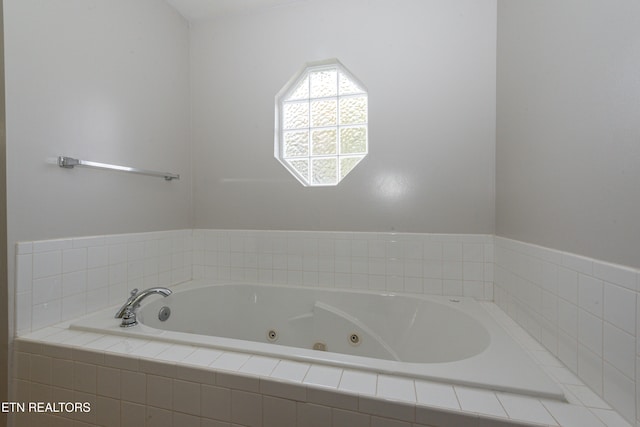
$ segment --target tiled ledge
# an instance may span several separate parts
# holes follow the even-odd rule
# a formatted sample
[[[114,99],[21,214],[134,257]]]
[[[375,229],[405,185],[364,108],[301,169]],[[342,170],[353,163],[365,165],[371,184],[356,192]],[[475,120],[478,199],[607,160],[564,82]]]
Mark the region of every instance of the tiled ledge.
[[[539,246],[500,237],[495,237],[495,303],[578,376],[597,394],[602,397],[628,419],[640,424],[640,341],[637,336],[640,331],[640,299],[638,291],[640,282],[640,270]]]
[[[324,426],[463,427],[513,426],[616,427],[629,425],[495,305],[487,302],[484,306],[564,389],[569,403],[534,398],[361,371],[204,348],[68,330],[65,325],[46,328],[16,340],[16,401],[89,401],[94,409],[89,413],[69,415],[85,425],[132,426],[149,425],[212,426],[302,426],[319,424]],[[30,425],[41,420],[25,414],[15,416],[16,426]],[[69,418],[49,416],[51,425],[65,425]]]
[[[174,285],[187,280],[196,279],[229,282],[293,284],[297,286],[318,286],[351,289],[364,289],[437,295],[467,296],[485,300],[493,300],[493,235],[408,233],[277,231],[245,230],[187,230],[179,230],[72,238],[16,243],[16,334],[20,336],[121,302],[133,288]]]

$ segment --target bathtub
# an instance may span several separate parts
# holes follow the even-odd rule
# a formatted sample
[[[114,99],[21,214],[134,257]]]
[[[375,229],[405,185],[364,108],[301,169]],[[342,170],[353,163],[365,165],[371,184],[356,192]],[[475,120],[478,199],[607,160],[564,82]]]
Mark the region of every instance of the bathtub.
[[[176,286],[169,297],[149,296],[138,310],[139,325],[128,328],[119,328],[120,320],[113,317],[116,309],[102,311],[71,323],[71,329],[165,341],[351,368],[534,396],[564,400],[562,390],[507,333],[478,302],[470,298],[404,295],[394,293],[268,285],[230,284],[210,284],[199,280]],[[160,320],[167,311],[171,310],[168,318]]]

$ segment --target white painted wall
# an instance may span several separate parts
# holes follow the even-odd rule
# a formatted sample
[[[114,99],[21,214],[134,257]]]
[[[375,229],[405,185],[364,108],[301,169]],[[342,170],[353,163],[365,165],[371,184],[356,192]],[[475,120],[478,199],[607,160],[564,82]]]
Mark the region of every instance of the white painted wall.
[[[191,219],[191,182],[189,132],[189,35],[187,22],[162,0],[5,0],[4,5],[6,86],[8,236],[10,269],[13,265],[15,241],[183,228],[189,227]],[[181,173],[181,180],[169,182],[157,178],[86,169],[65,170],[45,161],[60,154],[89,160]],[[13,283],[13,271],[10,271],[9,283]]]
[[[8,0],[5,4],[7,119],[9,242],[58,237],[178,228],[190,225],[190,171],[188,81],[188,26],[178,13],[161,0],[128,1],[124,0],[55,0],[43,2],[38,0]],[[46,163],[46,158],[66,155],[101,162],[172,171],[183,175],[180,181],[166,182],[161,179],[83,169],[65,170]]]
[[[640,263],[640,101],[640,2],[627,0],[611,2],[596,0],[534,1],[508,0],[498,2],[497,173],[497,235],[638,268]]]
[[[277,229],[494,233],[495,72],[496,0],[464,0],[433,2],[406,0],[402,2],[374,1],[311,0],[251,12],[198,21],[192,24],[191,63],[192,84],[195,227],[205,228]],[[305,62],[338,57],[369,89],[370,155],[338,185],[331,188],[305,188],[273,158],[274,96]]]
[[[496,186],[496,235],[515,240],[496,238],[495,301],[629,421],[640,421],[640,339],[640,300],[638,296],[638,270],[640,263],[640,28],[640,3],[636,1],[572,0],[499,0],[498,5]],[[612,262],[636,268],[631,269],[602,261]]]

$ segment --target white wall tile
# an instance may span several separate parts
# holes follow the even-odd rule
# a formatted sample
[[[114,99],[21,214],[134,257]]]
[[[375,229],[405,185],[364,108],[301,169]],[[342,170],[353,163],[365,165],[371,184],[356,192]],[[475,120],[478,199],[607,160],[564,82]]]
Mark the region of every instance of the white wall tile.
[[[368,241],[360,239],[353,239],[351,242],[351,257],[363,257],[368,256]]]
[[[637,368],[640,367],[640,358],[639,356],[636,360],[636,377],[635,381],[636,389],[636,418],[640,420],[640,369]]]
[[[207,385],[202,385],[201,390],[201,415],[205,417],[218,419],[224,421],[231,421],[231,389]]]
[[[262,396],[259,394],[236,390],[231,390],[231,420],[235,423],[247,426],[260,426],[262,422],[262,415],[263,411],[262,402]]]
[[[636,333],[635,335],[637,343],[637,352],[640,356],[640,295],[636,295]]]
[[[464,267],[465,247],[467,260],[484,260],[486,254],[493,253],[491,236],[466,235],[392,235],[374,233],[310,233],[196,230],[185,230],[182,234],[202,234],[198,238],[202,247],[215,248],[214,258],[191,253],[191,239],[182,237],[176,239],[180,244],[174,245],[175,238],[159,238],[163,233],[146,233],[90,238],[85,243],[64,253],[70,257],[77,255],[76,264],[72,266],[71,258],[64,264],[63,271],[73,270],[86,263],[88,291],[109,287],[110,302],[115,302],[124,282],[128,290],[134,287],[165,285],[195,277],[209,277],[219,280],[253,281],[267,283],[287,283],[296,285],[342,287],[409,292],[476,296],[483,299],[491,299],[493,295],[493,269],[491,263],[471,263]],[[441,263],[444,243],[447,245],[447,256],[451,261],[444,272]],[[224,265],[232,267],[230,256],[238,255],[237,266],[230,268],[219,268]],[[71,293],[81,288],[70,285],[65,288]],[[229,238],[233,238],[235,252],[230,251]],[[444,289],[440,281],[445,276],[449,281]],[[275,242],[287,243],[279,251]],[[60,245],[39,245],[43,248],[54,248]],[[437,261],[420,262],[426,256]],[[471,282],[486,283],[470,288]],[[423,281],[424,277],[431,279],[425,287]],[[204,236],[214,236],[207,244]],[[265,260],[268,255],[270,261],[265,269]],[[324,257],[321,262],[319,255],[321,249]],[[180,250],[186,250],[183,254],[175,252]],[[179,234],[164,233],[167,236]],[[247,244],[251,252],[246,252]],[[289,253],[288,257],[279,254]],[[462,282],[465,275],[467,283]],[[259,243],[267,241],[272,244]]]
[[[242,365],[239,370],[241,372],[266,377],[270,375],[280,360],[268,357],[256,356],[251,356],[247,362]]]
[[[608,402],[613,405],[616,410],[619,411],[622,416],[628,420],[634,419],[636,412],[636,397],[635,395],[636,389],[634,381],[630,379],[611,365],[605,362],[604,365],[604,381],[603,385],[604,393],[604,399]]]
[[[393,399],[397,399],[409,402],[416,402],[416,395],[414,381],[410,379],[399,378],[385,375],[378,375],[377,392],[377,396]]]
[[[66,273],[83,270],[87,268],[87,252],[86,248],[76,248],[74,249],[66,249],[62,251],[62,272]]]
[[[416,380],[415,383],[416,394],[418,403],[433,406],[441,407],[455,410],[459,410],[460,408],[453,386],[450,385]]]
[[[173,403],[173,394],[172,379],[170,378],[154,375],[146,375],[146,404],[161,408],[171,408]]]
[[[443,257],[443,246],[442,242],[436,241],[430,241],[428,240],[423,242],[423,257],[425,260],[429,260],[442,261]]]
[[[172,410],[182,412],[193,415],[200,415],[201,409],[201,405],[200,384],[198,383],[173,379],[173,388],[172,392],[173,398]]]
[[[109,299],[108,288],[105,287],[100,289],[92,290],[88,290],[86,297],[86,312],[90,312],[104,308],[109,305]]]
[[[593,408],[609,408],[608,404],[602,400],[602,398],[597,395],[589,388],[585,386],[581,385],[567,385],[566,387],[573,395],[577,397],[582,404],[588,407]]]
[[[291,400],[277,398],[269,396],[263,396],[263,420],[262,427],[296,426],[296,402]]]
[[[32,319],[31,326],[33,330],[36,330],[46,326],[52,325],[61,321],[61,300],[57,299],[46,303],[33,305],[32,310]]]
[[[455,391],[461,406],[462,410],[478,413],[501,417],[508,417],[494,392],[487,390],[473,389],[465,387],[455,387]]]
[[[15,328],[17,334],[21,335],[32,331],[32,312],[33,308],[32,299],[32,293],[28,292],[16,293],[15,310],[16,310],[15,317],[16,321]]]
[[[636,346],[635,337],[606,322],[604,324],[604,360],[609,363],[623,373],[631,380],[635,379],[635,355]]]
[[[156,359],[162,360],[170,362],[180,362],[185,359],[194,352],[196,348],[189,345],[175,344],[174,345],[155,356]]]
[[[631,424],[625,420],[616,412],[612,410],[601,409],[597,409],[593,408],[595,409],[591,409],[591,412],[595,414],[600,420],[608,426],[618,426],[631,427]]]
[[[603,317],[603,300],[604,296],[603,291],[603,284],[602,280],[582,274],[580,274],[578,278],[578,303],[579,307],[601,318]]]
[[[34,305],[45,303],[62,298],[62,279],[60,275],[56,275],[34,280],[32,289],[33,295],[33,299],[32,301]]]
[[[83,293],[79,293],[72,295],[63,297],[62,299],[61,320],[63,321],[70,320],[83,315],[86,313],[86,295]]]
[[[39,252],[33,254],[33,279],[36,279],[59,274],[62,272],[62,258],[61,251],[49,251],[47,252]]]
[[[308,371],[303,381],[304,383],[314,385],[331,388],[337,388],[340,382],[342,375],[342,369],[326,366],[313,365]]]
[[[602,320],[584,310],[579,309],[578,314],[578,340],[580,343],[588,348],[599,356],[602,356],[603,332],[603,324]]]
[[[636,388],[637,378],[634,356],[640,353],[637,332],[640,328],[640,303],[637,296],[638,271],[627,267],[615,265],[572,254],[547,249],[496,237],[496,265],[500,266],[495,278],[496,300],[510,315],[515,317],[538,339],[551,350],[554,344],[553,328],[557,328],[557,355],[588,384],[598,395],[603,395],[606,381],[604,371],[612,372],[632,382]],[[531,273],[528,257],[539,257],[552,265],[542,264],[544,270],[553,275],[553,264],[557,265],[558,288],[557,295],[558,319],[554,322],[551,312],[545,313],[553,308],[548,295],[543,293],[543,305],[539,305],[537,287],[553,294],[552,287],[547,288],[544,284],[520,280],[518,275]],[[612,385],[623,382],[607,383],[610,396],[616,388]],[[621,403],[611,401],[618,410],[625,410]],[[544,322],[537,319],[535,315],[542,315]],[[640,402],[639,398],[633,405],[634,409]],[[549,333],[552,341],[544,340]]]
[[[578,273],[574,271],[564,267],[558,267],[558,292],[559,296],[576,305],[578,304]]]
[[[537,400],[532,399],[517,395],[502,393],[497,393],[497,396],[509,417],[518,420],[519,420],[548,425],[558,425],[544,406]]]
[[[225,352],[213,362],[210,366],[217,369],[221,369],[225,370],[236,371],[245,363],[249,360],[250,356],[245,354],[235,353],[229,352]]]
[[[372,373],[349,370],[344,370],[338,388],[340,390],[365,395],[375,395],[376,391],[377,375]]]
[[[484,282],[478,281],[471,281],[463,280],[463,296],[476,298],[482,300],[485,295]]]
[[[562,264],[567,267],[575,271],[588,275],[593,275],[593,260],[585,257],[573,254],[567,253],[562,253]]]
[[[465,280],[478,281],[482,281],[484,278],[484,262],[463,262],[463,279]]]
[[[102,267],[98,268],[92,269],[87,270],[87,290],[94,290],[107,287],[109,283],[108,268],[106,267]]]
[[[603,368],[603,363],[601,357],[587,349],[587,348],[579,344],[578,347],[578,375],[588,386],[598,394],[602,396]]]
[[[307,403],[297,402],[297,421],[295,425],[304,426],[327,426],[331,425],[331,409],[324,406]]]
[[[68,239],[55,239],[51,240],[46,240],[36,241],[32,242],[33,253],[42,252],[56,251],[60,251],[66,249],[72,248],[72,240]]]
[[[359,411],[372,415],[372,424],[376,426],[396,426],[400,427],[406,425],[402,422],[407,422],[406,426],[409,426],[408,422],[415,420],[415,407],[411,404],[407,404],[401,401],[383,400],[361,395],[359,398]],[[381,419],[375,423],[377,416],[384,417],[384,421]]]
[[[604,319],[627,332],[635,335],[636,331],[636,303],[637,293],[610,283],[604,283]]]
[[[463,296],[463,280],[443,280],[442,283],[443,295],[454,296]]]
[[[86,292],[87,288],[87,274],[86,270],[84,271],[79,271],[68,273],[62,275],[62,296],[64,297],[80,293]]]
[[[564,427],[605,427],[605,425],[594,418],[586,408],[574,405],[568,405],[553,401],[543,400],[543,404],[559,424]]]
[[[356,412],[333,408],[332,411],[332,427],[370,427],[370,417],[369,415]],[[278,424],[281,426],[286,424]]]
[[[127,244],[127,260],[131,261],[136,260],[143,259],[145,255],[145,244],[143,240],[138,242],[131,242]]]
[[[33,242],[17,242],[16,245],[16,254],[20,255],[21,254],[29,254],[33,253]]]
[[[86,237],[77,237],[72,239],[72,248],[87,248],[93,246],[101,246],[105,245],[105,236],[88,236]]]
[[[405,258],[410,259],[419,260],[423,260],[423,245],[422,240],[418,235],[410,239],[402,241],[402,250]]]
[[[302,382],[306,375],[310,367],[310,365],[306,363],[285,360],[281,360],[272,372],[270,377],[274,378],[286,380],[294,382]]]
[[[556,295],[558,294],[558,270],[559,266],[550,262],[542,262],[541,269],[541,278],[542,282],[540,284],[544,289]]]
[[[445,242],[442,244],[443,256],[442,260],[449,261],[462,261],[463,257],[463,248],[462,243],[456,242]]]
[[[637,271],[633,269],[604,262],[596,261],[593,266],[593,275],[607,282],[621,286],[634,291],[638,290],[637,287]]]
[[[463,260],[473,262],[484,262],[484,243],[463,243]]]
[[[423,274],[425,278],[441,279],[443,276],[443,272],[442,261],[436,260],[424,260],[423,263]]]
[[[16,293],[25,292],[31,292],[32,281],[33,279],[32,275],[33,265],[32,258],[32,254],[17,254],[16,257]]]
[[[560,298],[558,301],[558,324],[559,328],[573,338],[577,338],[578,330],[578,307],[575,305],[565,300]]]
[[[566,366],[574,373],[578,373],[578,358],[577,354],[578,350],[578,343],[576,337],[572,337],[560,330],[558,334],[558,351],[557,356],[562,362]]]
[[[87,261],[87,268],[103,267],[109,264],[109,254],[107,246],[93,246],[88,248]]]
[[[220,350],[200,348],[196,350],[184,359],[182,362],[183,363],[191,365],[204,366],[208,366],[211,364],[219,357],[224,353]]]
[[[455,261],[443,261],[442,266],[442,278],[450,280],[463,280],[463,263]]]

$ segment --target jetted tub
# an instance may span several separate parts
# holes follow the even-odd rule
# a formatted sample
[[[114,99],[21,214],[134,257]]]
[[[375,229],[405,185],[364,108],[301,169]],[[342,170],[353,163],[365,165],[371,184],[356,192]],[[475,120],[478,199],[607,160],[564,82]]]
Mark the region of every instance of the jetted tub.
[[[91,315],[71,324],[72,329],[115,334],[187,344],[374,371],[384,373],[564,400],[562,391],[488,313],[478,302],[470,298],[402,295],[391,293],[268,285],[227,284],[215,285],[195,281],[178,286],[169,297],[149,296],[138,310],[139,325],[128,328],[119,328],[120,320],[113,317],[116,309]],[[162,307],[169,307],[171,314],[164,322],[158,318]]]

